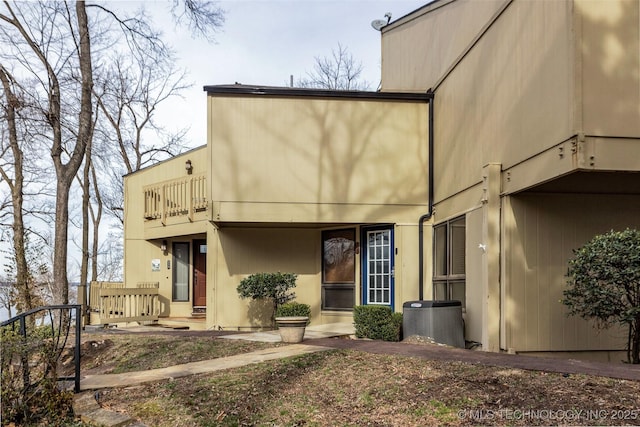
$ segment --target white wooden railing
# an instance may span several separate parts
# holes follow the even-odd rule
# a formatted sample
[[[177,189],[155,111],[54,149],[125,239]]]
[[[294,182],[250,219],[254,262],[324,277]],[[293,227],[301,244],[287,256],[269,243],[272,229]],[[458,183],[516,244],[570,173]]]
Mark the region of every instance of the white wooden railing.
[[[156,220],[160,219],[164,225],[166,218],[170,217],[186,215],[190,221],[193,221],[194,213],[206,210],[207,206],[206,191],[206,177],[203,173],[199,175],[194,175],[179,179],[167,181],[143,187],[144,211],[144,216],[146,220]]]
[[[112,323],[143,321],[157,321],[160,313],[159,286],[158,282],[139,282],[135,288],[128,288],[121,282],[91,282],[90,291],[90,310],[98,315],[97,323],[105,325]]]

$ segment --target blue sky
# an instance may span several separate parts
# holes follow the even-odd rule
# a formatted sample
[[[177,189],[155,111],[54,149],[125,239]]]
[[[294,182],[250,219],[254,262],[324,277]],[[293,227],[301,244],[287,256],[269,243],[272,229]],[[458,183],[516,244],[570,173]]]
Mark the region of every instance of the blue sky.
[[[340,1],[322,0],[229,0],[218,2],[226,12],[226,21],[214,44],[191,38],[189,32],[182,29],[176,32],[168,17],[166,2],[147,2],[146,6],[165,29],[166,37],[174,47],[180,59],[179,65],[189,70],[189,78],[194,87],[184,93],[184,99],[175,99],[166,104],[159,114],[161,119],[172,120],[177,127],[191,126],[189,136],[192,147],[206,143],[206,98],[202,88],[206,85],[235,83],[282,86],[288,84],[290,75],[299,78],[312,69],[317,56],[329,56],[339,43],[346,47],[364,66],[364,77],[375,91],[380,81],[380,33],[371,27],[371,20],[384,18],[385,13],[392,12],[392,21],[426,4],[428,0],[344,0]]]

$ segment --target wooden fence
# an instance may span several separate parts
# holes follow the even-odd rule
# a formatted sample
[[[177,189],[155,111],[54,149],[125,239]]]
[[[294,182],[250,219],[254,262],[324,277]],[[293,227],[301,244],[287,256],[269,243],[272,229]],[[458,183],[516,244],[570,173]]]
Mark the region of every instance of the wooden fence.
[[[159,286],[158,282],[139,282],[135,288],[128,288],[121,282],[91,282],[90,289],[90,311],[98,315],[97,323],[105,325],[112,323],[143,321],[157,321],[160,313]]]

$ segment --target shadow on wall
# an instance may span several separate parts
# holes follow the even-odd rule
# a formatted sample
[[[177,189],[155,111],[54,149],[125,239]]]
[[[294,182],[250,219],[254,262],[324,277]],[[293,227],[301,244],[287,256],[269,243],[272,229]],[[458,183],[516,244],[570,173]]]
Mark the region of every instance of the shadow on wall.
[[[170,314],[170,300],[166,297],[159,295],[160,311],[160,316],[165,317],[169,316]]]
[[[261,271],[269,272],[282,271],[288,271],[303,275],[314,275],[319,273],[319,265],[320,231],[316,229],[270,228],[250,228],[244,229],[234,228],[221,230],[219,236],[223,254],[230,274],[235,275],[251,274]]]
[[[263,300],[251,300],[248,305],[248,317],[250,325],[254,327],[271,327],[272,325],[273,304],[271,301]]]

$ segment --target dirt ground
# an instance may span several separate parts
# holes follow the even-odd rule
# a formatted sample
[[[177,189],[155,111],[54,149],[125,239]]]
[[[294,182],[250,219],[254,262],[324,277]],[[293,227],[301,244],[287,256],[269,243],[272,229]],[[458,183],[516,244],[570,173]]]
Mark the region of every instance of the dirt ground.
[[[640,381],[574,373],[500,366],[437,357],[431,359],[395,349],[390,355],[370,350],[384,348],[388,343],[370,342],[360,348],[344,344],[343,348],[293,359],[268,362],[216,373],[156,382],[120,389],[103,390],[98,393],[99,403],[106,408],[127,413],[149,426],[274,425],[316,425],[320,426],[349,425],[395,426],[424,425],[640,425]],[[210,350],[201,351],[203,341],[225,346],[230,342],[213,336],[180,333],[142,338],[133,334],[85,335],[82,352],[82,373],[108,373],[122,368],[125,361],[115,356],[126,351],[134,360],[142,348],[155,347],[152,352],[142,351],[146,360],[152,355],[162,361],[159,366],[206,358]],[[410,343],[393,343],[394,348],[424,349],[423,353],[433,350],[433,344],[412,339]],[[250,351],[251,345],[233,351]],[[626,366],[634,372],[636,367]]]

